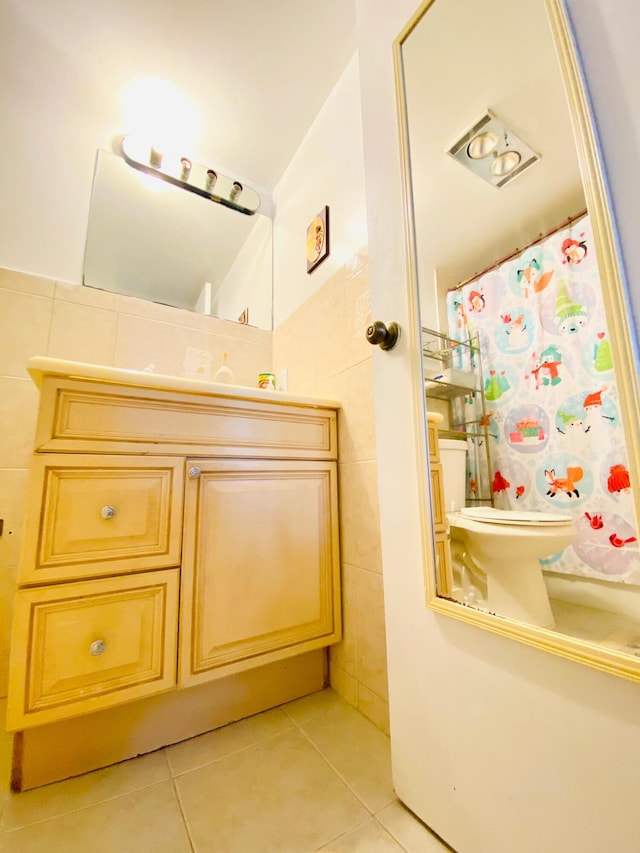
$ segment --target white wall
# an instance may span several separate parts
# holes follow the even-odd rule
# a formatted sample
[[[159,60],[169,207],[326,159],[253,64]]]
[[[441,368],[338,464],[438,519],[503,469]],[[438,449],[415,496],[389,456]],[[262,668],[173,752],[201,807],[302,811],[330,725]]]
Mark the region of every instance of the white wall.
[[[621,853],[636,851],[640,832],[640,817],[635,800],[640,784],[640,686],[429,612],[424,606],[418,486],[415,472],[425,461],[415,445],[407,336],[393,353],[374,353],[376,412],[394,779],[399,796],[460,853],[579,853],[612,850]],[[357,0],[369,243],[370,279],[373,316],[407,325],[409,319],[399,148],[391,44],[418,6],[415,0]],[[638,122],[637,72],[630,33],[639,31],[640,13],[631,2],[571,1],[571,8],[583,19],[578,30],[599,120],[605,154],[619,159],[610,174],[628,271],[640,269],[640,248],[635,237],[640,201],[633,175],[639,156],[637,135],[621,145],[616,134]]]
[[[249,324],[264,329],[272,329],[272,308],[273,296],[272,289],[273,259],[272,255],[273,235],[272,219],[266,217],[256,217],[255,224],[233,263],[213,300],[212,313],[216,316],[235,319],[248,307]]]
[[[367,242],[358,62],[354,56],[319,113],[274,191],[275,216],[274,227],[274,328],[305,301]],[[330,255],[314,271],[306,273],[306,228],[325,205],[329,205],[330,237]]]
[[[233,91],[223,75],[225,55],[212,49],[209,57],[193,55],[189,16],[167,4],[160,4],[156,14],[145,14],[144,4],[115,0],[102,4],[79,4],[72,0],[4,0],[0,5],[0,31],[2,38],[0,101],[0,159],[0,264],[4,267],[71,283],[81,282],[96,149],[110,150],[115,135],[137,130],[124,94],[132,82],[141,78],[166,78],[194,99],[185,102],[181,121],[175,120],[190,156],[252,185],[257,185],[237,164],[251,156],[257,171],[263,160],[258,141],[235,138],[240,129],[212,107],[212,97],[220,108],[216,80],[223,79],[235,110]],[[271,195],[261,190],[261,212],[272,217]],[[171,16],[186,29],[171,27]],[[162,103],[165,116],[173,104]],[[235,95],[243,102],[240,88]]]
[[[637,39],[640,22],[640,10],[635,0],[566,0],[587,80],[587,87],[594,111],[604,158],[627,277],[636,330],[640,336],[640,252],[637,236],[637,224],[640,219],[640,170],[638,164],[640,145],[640,62]]]

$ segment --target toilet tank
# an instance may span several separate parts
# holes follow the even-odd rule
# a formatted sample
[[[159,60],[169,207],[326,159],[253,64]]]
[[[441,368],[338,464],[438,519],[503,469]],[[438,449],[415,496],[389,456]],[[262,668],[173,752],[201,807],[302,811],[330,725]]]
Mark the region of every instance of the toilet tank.
[[[466,496],[466,462],[467,444],[465,440],[439,438],[439,453],[443,471],[445,511],[450,512],[458,510],[465,506]]]

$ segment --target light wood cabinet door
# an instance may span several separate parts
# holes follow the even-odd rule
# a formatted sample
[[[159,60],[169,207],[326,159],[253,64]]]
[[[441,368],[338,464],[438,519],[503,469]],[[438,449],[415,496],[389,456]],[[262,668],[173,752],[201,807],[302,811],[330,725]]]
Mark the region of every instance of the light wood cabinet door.
[[[21,585],[109,575],[180,565],[184,460],[170,457],[138,457],[95,455],[44,454],[34,458],[31,470],[29,504],[19,578]]]
[[[428,424],[428,444],[429,458],[432,463],[440,461],[439,456],[439,452],[438,429],[436,425],[432,424]]]
[[[184,556],[181,593],[181,619],[180,686],[188,686],[336,642],[341,636],[340,611],[336,463],[303,461],[243,461],[189,460],[185,494]]]
[[[179,572],[175,569],[132,576],[67,584],[19,591],[15,606],[7,720],[9,729],[20,729],[95,711],[170,689],[176,682],[177,632]]]
[[[438,595],[448,597],[452,596],[453,590],[453,582],[450,547],[449,536],[445,533],[438,533],[435,537],[437,584]]]
[[[437,533],[446,529],[446,520],[444,492],[443,469],[441,463],[431,463],[430,468],[433,515],[434,526]]]

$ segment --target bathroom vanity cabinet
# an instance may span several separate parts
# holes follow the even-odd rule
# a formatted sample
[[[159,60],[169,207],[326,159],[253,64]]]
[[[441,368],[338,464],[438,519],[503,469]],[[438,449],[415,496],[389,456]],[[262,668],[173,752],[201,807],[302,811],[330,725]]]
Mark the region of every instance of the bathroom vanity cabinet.
[[[337,642],[341,637],[338,528],[336,403],[282,394],[32,358],[29,370],[40,388],[40,404],[13,629],[8,706],[8,727],[28,736],[28,730],[79,718],[149,697],[174,692],[194,695],[193,688],[208,686],[205,701],[215,701],[212,691],[257,668],[272,666],[273,677],[283,679],[282,701],[310,691],[307,678],[295,685],[296,665],[283,669],[287,661]],[[192,731],[165,725],[167,743],[198,732]],[[232,707],[219,724],[244,713]]]
[[[438,589],[443,596],[448,596],[452,594],[453,584],[450,545],[446,514],[444,491],[444,480],[439,448],[439,427],[443,420],[443,416],[438,413],[428,413],[427,418],[429,458],[435,551]]]

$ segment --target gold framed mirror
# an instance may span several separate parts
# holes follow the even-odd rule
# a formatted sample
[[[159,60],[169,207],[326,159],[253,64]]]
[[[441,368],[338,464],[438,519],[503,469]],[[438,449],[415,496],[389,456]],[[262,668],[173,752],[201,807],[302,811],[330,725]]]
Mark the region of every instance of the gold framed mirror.
[[[640,450],[635,439],[640,412],[635,346],[614,223],[586,90],[562,0],[475,3],[471,0],[427,0],[395,41],[394,50],[404,177],[412,315],[411,344],[421,368],[415,371],[415,405],[429,442],[428,465],[422,473],[426,605],[438,612],[613,673],[640,681],[640,519],[634,495],[640,494]]]

